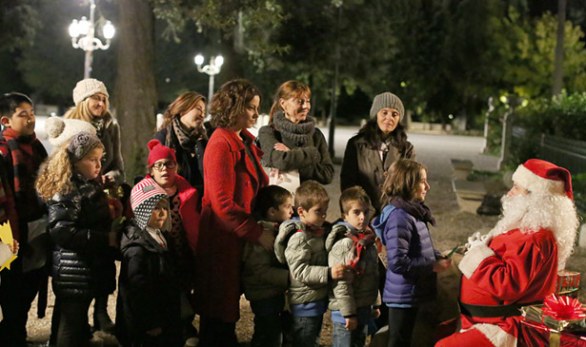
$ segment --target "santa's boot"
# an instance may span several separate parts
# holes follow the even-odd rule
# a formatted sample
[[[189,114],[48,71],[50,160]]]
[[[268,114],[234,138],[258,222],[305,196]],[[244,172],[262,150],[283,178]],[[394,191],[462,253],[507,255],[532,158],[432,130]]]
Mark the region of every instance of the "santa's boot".
[[[108,296],[101,296],[95,298],[93,320],[94,318],[94,330],[98,331],[99,330],[111,333],[114,331],[114,325],[108,314],[107,310],[108,300]]]

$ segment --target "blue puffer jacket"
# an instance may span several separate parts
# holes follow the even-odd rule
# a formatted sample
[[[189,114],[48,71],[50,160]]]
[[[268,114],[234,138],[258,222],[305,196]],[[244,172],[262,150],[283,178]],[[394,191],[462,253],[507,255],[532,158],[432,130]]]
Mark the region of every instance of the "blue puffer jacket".
[[[388,264],[383,297],[383,302],[387,304],[415,304],[433,299],[437,293],[436,280],[436,274],[432,269],[434,263],[441,254],[434,249],[430,234],[426,223],[417,219],[404,210],[389,204],[385,206],[380,215],[376,217],[372,224],[377,234],[380,235],[386,247]]]

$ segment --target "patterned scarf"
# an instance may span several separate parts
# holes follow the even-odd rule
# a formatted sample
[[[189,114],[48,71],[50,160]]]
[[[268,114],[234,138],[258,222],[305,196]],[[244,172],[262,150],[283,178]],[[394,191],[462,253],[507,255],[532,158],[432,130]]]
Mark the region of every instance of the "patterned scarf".
[[[363,232],[354,233],[349,231],[346,236],[350,238],[353,242],[354,258],[350,260],[349,265],[358,275],[364,274],[364,264],[359,264],[360,261],[366,248],[374,244],[375,243],[376,235],[371,229],[367,227]]]
[[[194,152],[196,144],[197,139],[202,138],[206,139],[205,129],[201,128],[199,129],[197,128],[192,130],[186,129],[180,121],[178,117],[174,117],[172,121],[172,127],[181,147],[190,153]]]
[[[275,130],[279,132],[284,143],[291,143],[299,147],[305,146],[311,143],[313,134],[315,130],[315,119],[308,116],[306,120],[300,123],[296,124],[292,122],[285,117],[284,113],[279,111],[280,112],[275,113],[273,120],[273,126]]]

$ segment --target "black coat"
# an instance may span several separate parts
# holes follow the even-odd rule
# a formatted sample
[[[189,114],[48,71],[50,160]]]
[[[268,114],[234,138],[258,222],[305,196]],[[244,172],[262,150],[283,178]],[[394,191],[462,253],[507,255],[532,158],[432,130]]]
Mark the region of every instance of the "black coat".
[[[164,331],[159,338],[160,344],[166,346],[183,345],[181,340],[180,299],[181,292],[176,272],[177,268],[173,262],[170,252],[161,246],[150,236],[146,230],[141,230],[134,223],[126,227],[121,243],[122,260],[119,281],[119,286],[117,310],[117,335],[122,344],[126,344],[130,341],[143,341],[146,331],[159,327]]]
[[[49,221],[48,231],[55,246],[52,255],[52,283],[55,294],[61,298],[76,299],[88,299],[98,295],[111,294],[115,288],[115,272],[114,257],[116,250],[108,246],[108,239],[107,235],[111,228],[112,220],[110,216],[107,198],[98,182],[85,180],[80,176],[76,175],[72,178],[73,188],[72,192],[64,195],[58,194],[48,201]]]
[[[182,147],[173,129],[173,124],[169,124],[166,128],[160,130],[154,135],[154,139],[159,140],[162,144],[175,150],[177,160],[179,165],[178,174],[185,178],[191,185],[197,189],[200,200],[204,192],[203,169],[203,157],[206,145],[207,145],[207,140],[202,138],[193,141],[193,146],[190,151]]]

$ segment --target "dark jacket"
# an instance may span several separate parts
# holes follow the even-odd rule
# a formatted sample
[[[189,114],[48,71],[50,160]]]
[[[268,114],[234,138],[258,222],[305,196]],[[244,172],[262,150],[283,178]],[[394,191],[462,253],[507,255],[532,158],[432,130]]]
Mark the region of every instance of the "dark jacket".
[[[299,124],[295,124],[285,119],[281,114],[277,114],[274,120],[276,124],[260,127],[258,135],[258,141],[263,152],[262,162],[264,166],[275,168],[283,171],[298,170],[300,175],[300,181],[315,180],[322,184],[330,184],[333,178],[334,170],[333,163],[329,153],[327,143],[323,134],[317,127],[313,128],[307,126],[314,122],[313,118],[308,117],[308,120]],[[274,150],[274,145],[280,142],[287,146],[291,150],[287,151]],[[276,130],[279,123],[284,130],[289,130],[287,133]]]
[[[400,153],[394,146],[390,149],[383,164],[378,148],[373,148],[366,139],[364,134],[358,134],[350,139],[346,146],[341,171],[341,190],[357,185],[362,187],[366,192],[370,198],[374,208],[379,212],[381,208],[381,199],[382,185],[385,179],[385,173],[394,161],[401,158],[414,158],[413,147],[410,143],[404,153]]]
[[[380,216],[375,218],[373,225],[379,235],[383,235],[383,243],[386,245],[388,264],[382,302],[398,304],[417,304],[421,302],[432,300],[435,296],[437,291],[436,284],[436,274],[433,270],[433,265],[440,255],[438,251],[434,249],[431,237],[426,223],[416,218],[402,209],[387,204]]]
[[[101,185],[95,181],[88,181],[75,174],[72,181],[74,187],[72,192],[64,195],[56,194],[48,203],[49,215],[48,219],[50,235],[55,245],[53,252],[52,274],[53,278],[53,289],[56,295],[62,298],[83,299],[88,299],[98,295],[109,294],[115,290],[115,268],[113,259],[115,250],[108,246],[108,239],[107,235],[110,230],[112,221],[110,215],[107,199]]]
[[[157,243],[148,233],[132,223],[128,225],[122,237],[121,244],[122,259],[120,273],[117,312],[117,335],[123,344],[129,340],[136,341],[143,341],[147,331],[159,327],[163,330],[161,341],[167,341],[160,346],[174,346],[181,345],[180,296],[180,289],[177,279],[176,268],[172,260],[170,252]]]
[[[125,180],[124,162],[121,151],[120,126],[115,118],[108,112],[104,117],[104,127],[101,131],[97,129],[100,140],[104,146],[104,161],[102,165],[101,173],[108,176],[113,181],[117,184],[122,184]]]
[[[204,192],[203,167],[203,159],[205,148],[207,144],[207,139],[200,138],[200,139],[194,141],[192,150],[187,150],[182,147],[173,129],[173,122],[166,127],[155,133],[154,138],[160,141],[162,144],[175,150],[177,160],[179,165],[178,174],[185,178],[191,185],[197,189],[200,202]]]

